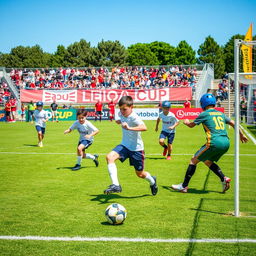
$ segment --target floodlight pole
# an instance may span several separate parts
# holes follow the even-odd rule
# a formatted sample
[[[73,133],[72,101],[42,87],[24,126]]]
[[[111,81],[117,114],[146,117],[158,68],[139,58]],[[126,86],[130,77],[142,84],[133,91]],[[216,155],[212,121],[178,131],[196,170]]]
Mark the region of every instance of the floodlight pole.
[[[235,181],[234,194],[234,198],[235,208],[234,213],[235,217],[239,217],[240,216],[239,207],[239,137],[240,139],[239,132],[240,119],[239,116],[240,108],[240,103],[239,90],[240,92],[239,83],[239,51],[241,43],[241,40],[237,39],[235,39],[234,44],[234,73],[235,101],[235,144],[234,169],[234,175]]]

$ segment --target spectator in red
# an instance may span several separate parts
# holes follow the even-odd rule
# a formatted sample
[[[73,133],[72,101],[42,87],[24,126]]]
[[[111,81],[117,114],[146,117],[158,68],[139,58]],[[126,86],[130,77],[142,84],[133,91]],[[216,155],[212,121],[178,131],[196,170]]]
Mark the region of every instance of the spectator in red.
[[[108,103],[109,113],[110,120],[111,122],[114,118],[115,114],[115,104],[112,99],[111,102]]]
[[[17,104],[17,100],[13,97],[12,96],[10,100],[11,108],[11,118],[13,122],[16,122],[16,116]]]
[[[9,100],[7,100],[6,104],[5,102],[5,107],[6,121],[9,122],[11,121],[11,104]]]
[[[191,106],[191,105],[190,101],[186,98],[186,100],[183,105],[184,105],[184,108],[190,108]]]
[[[101,122],[102,116],[103,104],[98,100],[96,104],[95,105],[95,120],[96,122],[99,116],[100,122]]]

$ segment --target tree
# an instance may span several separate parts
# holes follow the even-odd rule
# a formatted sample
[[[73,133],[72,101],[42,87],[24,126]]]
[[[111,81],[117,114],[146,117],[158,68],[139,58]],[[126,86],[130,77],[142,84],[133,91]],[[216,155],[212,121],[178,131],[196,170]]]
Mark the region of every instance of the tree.
[[[183,64],[185,65],[194,64],[196,63],[196,59],[195,55],[196,53],[188,43],[184,40],[182,41],[180,41],[180,42],[176,48],[175,52],[176,56],[176,64]]]
[[[128,47],[128,61],[129,65],[133,66],[136,65],[140,66],[143,65],[159,65],[159,62],[156,56],[150,49],[148,45],[148,44],[137,43]]]
[[[98,51],[94,48],[94,53],[96,56],[98,62],[98,66],[124,66],[126,63],[127,56],[127,52],[124,46],[118,41],[107,41],[101,40],[103,41],[99,42],[97,47]]]
[[[212,63],[214,64],[215,78],[222,78],[220,77],[224,74],[225,68],[225,66],[223,54],[223,50],[211,36],[208,36],[205,40],[203,44],[201,44],[198,50],[198,54],[199,56],[198,61],[203,64],[206,63]]]
[[[174,47],[169,44],[168,43],[155,41],[149,44],[148,45],[149,48],[156,56],[160,65],[163,65],[176,64],[175,47]]]
[[[50,56],[49,65],[51,67],[64,67],[68,66],[68,61],[65,59],[68,59],[68,53],[66,47],[62,45],[58,45],[57,48],[56,52]]]

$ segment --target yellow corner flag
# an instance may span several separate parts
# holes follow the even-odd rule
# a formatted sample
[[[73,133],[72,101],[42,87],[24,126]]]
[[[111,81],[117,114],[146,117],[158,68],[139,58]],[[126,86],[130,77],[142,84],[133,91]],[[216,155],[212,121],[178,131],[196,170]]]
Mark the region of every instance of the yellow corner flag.
[[[243,54],[243,71],[246,73],[251,73],[252,71],[252,46],[250,45],[242,45],[241,49]],[[250,24],[250,26],[245,36],[244,41],[252,41],[252,24]],[[252,76],[250,75],[248,75],[244,77],[248,79],[252,79]]]

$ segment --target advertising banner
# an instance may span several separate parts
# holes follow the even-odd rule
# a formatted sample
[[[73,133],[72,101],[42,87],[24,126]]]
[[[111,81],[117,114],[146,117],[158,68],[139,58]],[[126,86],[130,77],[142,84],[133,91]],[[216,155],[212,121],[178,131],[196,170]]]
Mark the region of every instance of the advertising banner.
[[[4,110],[0,110],[0,121],[6,121],[5,111]]]
[[[147,89],[133,90],[127,89],[123,90],[119,89],[106,89],[84,90],[78,89],[80,90],[29,90],[21,89],[21,102],[28,102],[32,100],[35,102],[38,101],[42,101],[45,103],[52,103],[54,100],[57,103],[66,103],[89,104],[87,103],[93,104],[99,101],[106,103],[110,102],[112,100],[116,103],[119,101],[121,97],[129,95],[133,98],[135,103],[152,102],[161,102],[165,100],[176,101],[182,101],[187,99],[190,100],[192,99],[192,88],[171,88],[151,89]]]
[[[133,111],[143,120],[156,120],[159,116],[159,109],[157,108],[133,108]],[[118,113],[121,111],[119,109],[115,109],[115,119],[119,119],[118,117]]]
[[[85,109],[88,111],[87,118],[85,119],[90,120],[95,120],[96,113],[94,109]],[[104,120],[109,120],[109,110],[107,109],[103,109],[101,119]],[[98,119],[99,121],[99,117],[98,115]]]
[[[74,121],[76,120],[76,116],[77,110],[75,109],[58,109],[57,112],[58,120],[61,121]],[[46,109],[44,110],[48,111],[48,117],[51,122],[52,118],[51,120],[52,117],[52,113],[50,109]]]

